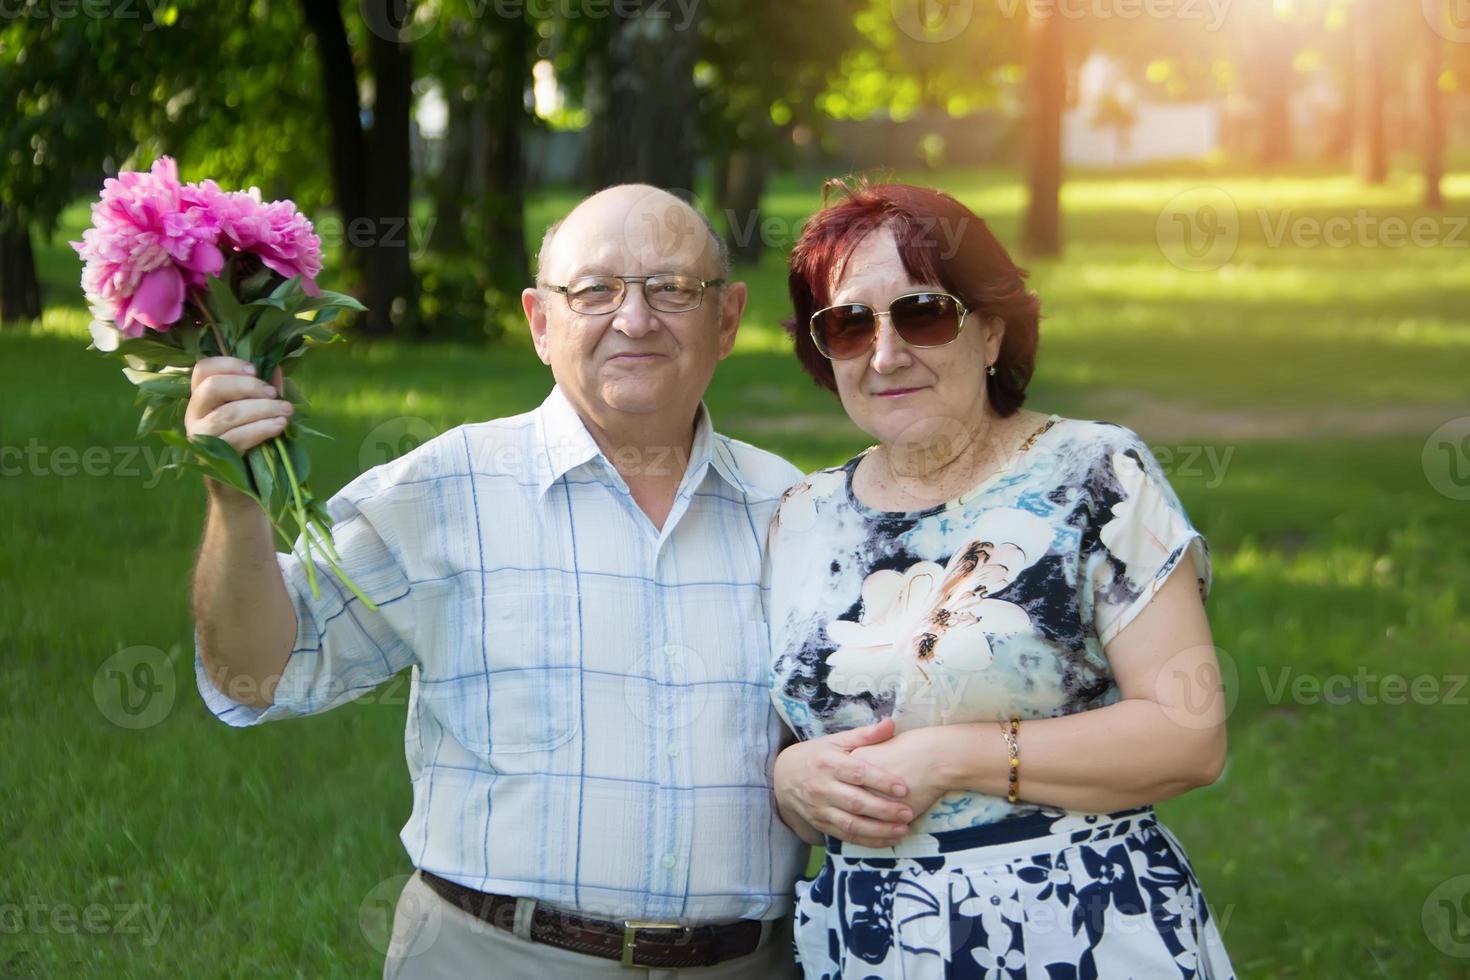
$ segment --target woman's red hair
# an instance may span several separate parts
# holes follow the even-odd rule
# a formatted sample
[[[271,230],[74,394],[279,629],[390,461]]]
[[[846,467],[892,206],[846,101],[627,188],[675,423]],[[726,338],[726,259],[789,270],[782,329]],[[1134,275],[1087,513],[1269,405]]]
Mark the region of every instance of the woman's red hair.
[[[1038,343],[1039,298],[1025,286],[1026,271],[1017,266],[983,220],[947,193],[893,182],[872,184],[859,178],[828,181],[823,192],[824,207],[807,223],[790,257],[789,289],[794,309],[794,318],[784,324],[793,336],[800,364],[819,386],[837,391],[831,361],[819,354],[807,328],[814,312],[831,304],[832,287],[840,278],[850,254],[865,237],[882,227],[892,230],[903,267],[914,282],[939,285],[959,298],[975,315],[1002,319],[1004,332],[994,376],[987,378],[988,397],[998,416],[1010,416],[1022,406],[1033,371]],[[827,201],[833,190],[842,195],[834,204]]]

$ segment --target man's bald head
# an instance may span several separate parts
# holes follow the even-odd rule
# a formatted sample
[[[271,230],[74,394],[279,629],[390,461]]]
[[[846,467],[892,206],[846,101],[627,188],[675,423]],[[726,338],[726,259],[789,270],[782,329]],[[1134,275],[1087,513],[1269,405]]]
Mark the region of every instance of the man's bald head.
[[[633,256],[646,266],[643,273],[676,271],[695,273],[706,279],[728,279],[733,271],[727,246],[708,218],[700,211],[670,192],[647,184],[622,184],[604,189],[583,200],[564,218],[548,226],[537,255],[537,281],[543,285],[548,274],[565,279],[579,256],[596,264],[596,252],[620,253]],[[637,270],[608,268],[595,270],[615,274],[634,274]]]
[[[538,283],[522,292],[522,303],[538,355],[551,369],[559,387],[588,426],[606,433],[621,429],[624,439],[646,439],[653,430],[668,427],[661,437],[682,444],[690,438],[699,405],[719,361],[730,354],[747,299],[746,284],[729,281],[727,258],[720,238],[699,212],[675,195],[642,183],[615,186],[588,197],[548,232],[538,259]],[[602,294],[611,301],[606,312],[588,313],[573,309],[571,283],[590,277],[619,277],[636,280],[629,288]],[[649,293],[648,277],[671,273],[705,281],[694,307],[662,311],[652,303],[669,300],[666,292]]]

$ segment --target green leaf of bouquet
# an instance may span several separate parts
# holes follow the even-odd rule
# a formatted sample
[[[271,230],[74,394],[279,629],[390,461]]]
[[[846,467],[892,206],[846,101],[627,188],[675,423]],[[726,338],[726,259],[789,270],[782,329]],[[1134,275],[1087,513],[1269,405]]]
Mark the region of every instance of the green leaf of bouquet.
[[[130,355],[136,356],[153,365],[191,367],[198,358],[181,347],[153,340],[146,338],[123,339],[114,354],[123,357]]]
[[[271,350],[279,341],[279,333],[291,318],[289,314],[278,308],[266,308],[257,316],[251,330],[256,350],[263,354]]]
[[[191,392],[190,376],[186,374],[142,371],[126,367],[122,372],[139,390],[142,395],[155,396],[170,399],[187,399]]]
[[[245,304],[247,306],[256,306],[271,307],[277,310],[284,311],[286,307],[285,299],[272,295],[258,298]]]
[[[193,472],[205,476],[213,477],[217,476],[212,468],[204,465],[194,458],[181,458],[174,460],[159,467],[160,471],[171,471],[180,477],[186,472]]]
[[[238,300],[225,282],[211,275],[208,279],[209,295],[209,304],[216,323],[224,334],[227,342],[233,338],[245,321],[246,315]]]
[[[330,530],[334,521],[328,511],[325,501],[315,500],[307,508],[310,515],[314,518],[324,527]]]
[[[290,439],[282,439],[283,443],[298,484],[304,486],[309,477],[310,469],[309,455],[304,447],[298,440]]]
[[[165,430],[158,434],[167,443],[189,453],[193,459],[206,466],[217,479],[259,501],[251,485],[244,461],[228,443],[214,436],[201,434],[190,440],[177,430]]]
[[[299,287],[301,280],[301,276],[295,276],[279,284],[269,295],[270,298],[280,299],[284,300],[291,292]]]
[[[253,298],[262,294],[265,288],[269,283],[274,274],[273,270],[263,264],[253,273],[241,281],[240,288],[240,296]]]
[[[282,396],[300,409],[310,409],[310,403],[300,385],[293,379],[289,377],[283,377]],[[297,415],[302,414],[298,411]]]
[[[330,440],[334,440],[334,437],[307,425],[299,421],[293,421],[293,427],[297,432]]]
[[[309,320],[301,319],[293,316],[280,327],[273,339],[273,345],[288,354],[300,345],[300,337],[311,328],[312,324]]]
[[[326,325],[312,324],[302,335],[303,339],[315,345],[323,345],[339,341],[344,339],[340,333]]]
[[[321,290],[318,296],[308,298],[299,308],[300,312],[304,312],[332,307],[349,309],[358,312],[365,312],[367,308],[359,301],[351,295],[329,290]]]
[[[267,449],[262,445],[254,447],[247,452],[245,457],[259,500],[266,502],[272,501],[275,494],[275,480]],[[266,509],[270,510],[269,502]]]
[[[144,437],[164,426],[169,420],[169,414],[166,404],[158,401],[152,401],[146,407],[140,418],[136,434],[140,438]]]

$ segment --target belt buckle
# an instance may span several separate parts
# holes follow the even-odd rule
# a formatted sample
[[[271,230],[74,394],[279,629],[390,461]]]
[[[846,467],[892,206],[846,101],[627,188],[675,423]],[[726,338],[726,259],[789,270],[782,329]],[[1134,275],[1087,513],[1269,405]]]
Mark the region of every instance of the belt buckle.
[[[624,920],[624,927],[621,963],[622,967],[634,967],[638,965],[634,963],[634,951],[637,931],[641,929],[672,929],[683,930],[687,927],[677,923],[660,922],[636,920]]]

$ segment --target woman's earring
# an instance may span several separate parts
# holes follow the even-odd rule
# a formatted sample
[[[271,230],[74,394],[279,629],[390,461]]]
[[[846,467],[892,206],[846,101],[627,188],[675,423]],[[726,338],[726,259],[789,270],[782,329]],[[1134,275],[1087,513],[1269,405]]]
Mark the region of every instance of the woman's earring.
[[[996,368],[993,364],[989,366],[987,373],[990,376],[995,376],[997,372],[996,373]]]

